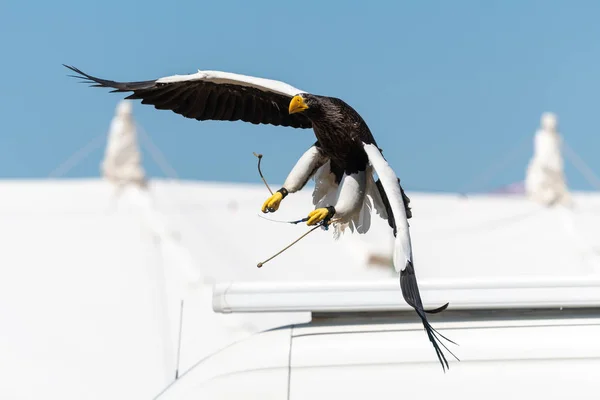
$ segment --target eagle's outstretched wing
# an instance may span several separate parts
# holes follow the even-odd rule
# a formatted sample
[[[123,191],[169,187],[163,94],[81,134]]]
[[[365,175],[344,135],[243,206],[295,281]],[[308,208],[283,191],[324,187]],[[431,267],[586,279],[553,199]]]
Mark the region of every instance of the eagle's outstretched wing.
[[[434,310],[425,310],[421,298],[413,265],[411,241],[405,202],[405,196],[396,175],[383,156],[378,147],[374,144],[362,143],[383,190],[382,199],[386,208],[389,224],[392,228],[395,239],[393,261],[396,271],[400,273],[400,284],[403,296],[406,302],[413,307],[421,319],[429,338],[444,369],[449,367],[447,360],[439,345],[440,344],[458,360],[456,356],[441,342],[439,336],[453,343],[438,332],[431,326],[427,319],[426,313],[437,313],[447,309],[448,303]]]
[[[113,88],[113,92],[134,92],[125,99],[141,99],[143,104],[149,104],[158,109],[170,110],[185,117],[200,120],[244,121],[256,124],[267,124],[297,128],[312,128],[312,122],[302,113],[289,114],[289,103],[293,96],[305,92],[283,82],[219,71],[199,71],[193,74],[168,76],[153,80],[132,82],[119,82],[98,78],[85,73],[75,67],[64,65],[79,75],[74,76],[92,84],[91,86]]]

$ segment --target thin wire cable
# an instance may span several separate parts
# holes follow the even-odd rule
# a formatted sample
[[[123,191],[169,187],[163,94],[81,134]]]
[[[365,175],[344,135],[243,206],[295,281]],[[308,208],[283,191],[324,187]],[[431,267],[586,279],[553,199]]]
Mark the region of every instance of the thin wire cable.
[[[457,192],[464,194],[468,193],[468,188],[474,188],[485,182],[489,181],[494,175],[506,167],[509,163],[513,161],[520,152],[525,149],[526,145],[530,142],[531,138],[530,136],[525,136],[518,144],[501,159],[497,163],[493,164],[487,169],[478,175],[468,183],[462,186],[462,188]]]
[[[76,166],[90,154],[100,146],[106,139],[106,135],[102,134],[90,140],[87,144],[76,151],[68,158],[51,172],[48,177],[51,178],[55,178],[63,176],[66,174]]]
[[[151,138],[140,124],[136,124],[140,137],[146,146],[151,156],[154,161],[159,167],[165,175],[172,179],[180,179],[176,171],[170,164],[164,155],[160,150],[154,143]]]
[[[595,175],[593,171],[575,151],[563,140],[562,146],[565,151],[565,154],[569,160],[584,177],[588,182],[591,185],[596,189],[600,190],[600,180],[597,175]]]

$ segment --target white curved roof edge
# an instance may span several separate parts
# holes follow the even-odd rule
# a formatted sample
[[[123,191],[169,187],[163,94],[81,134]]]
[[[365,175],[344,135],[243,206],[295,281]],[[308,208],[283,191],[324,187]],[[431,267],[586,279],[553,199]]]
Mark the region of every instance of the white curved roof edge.
[[[396,311],[411,310],[410,306],[404,302],[397,279],[383,281],[363,282],[232,282],[215,284],[213,290],[213,311],[220,313],[283,312],[341,312]],[[424,281],[420,282],[421,293],[425,308],[433,308],[449,302],[448,310],[582,307],[600,307],[600,276],[549,277],[505,279]]]

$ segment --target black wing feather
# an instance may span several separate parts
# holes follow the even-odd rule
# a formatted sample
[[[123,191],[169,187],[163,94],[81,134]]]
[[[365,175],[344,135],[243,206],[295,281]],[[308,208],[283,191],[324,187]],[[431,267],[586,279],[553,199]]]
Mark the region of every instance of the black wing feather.
[[[80,79],[94,87],[112,88],[111,93],[132,92],[126,99],[141,99],[142,103],[152,105],[157,109],[170,110],[187,118],[202,120],[242,121],[257,124],[266,124],[307,129],[312,127],[311,121],[301,113],[289,114],[288,109],[290,97],[282,94],[264,91],[252,87],[229,84],[221,84],[205,81],[192,81],[165,83],[160,83],[154,80],[131,82],[118,82],[94,77],[72,66],[63,65],[79,75],[68,75]]]

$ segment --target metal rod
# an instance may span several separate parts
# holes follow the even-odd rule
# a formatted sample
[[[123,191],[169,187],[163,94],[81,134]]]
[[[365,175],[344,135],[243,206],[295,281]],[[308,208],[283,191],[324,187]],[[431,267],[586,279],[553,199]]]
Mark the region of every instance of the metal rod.
[[[184,305],[184,301],[182,298],[180,308],[180,315],[179,336],[178,341],[177,356],[177,360],[175,376],[175,380],[177,380],[179,376],[180,353],[181,345],[182,330],[183,312]]]

